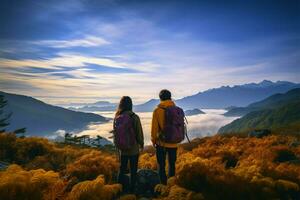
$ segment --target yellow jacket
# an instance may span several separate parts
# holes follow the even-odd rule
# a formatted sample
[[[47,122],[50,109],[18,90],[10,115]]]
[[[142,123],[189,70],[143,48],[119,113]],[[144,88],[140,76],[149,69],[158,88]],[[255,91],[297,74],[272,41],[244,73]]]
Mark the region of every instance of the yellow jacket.
[[[171,100],[164,100],[166,101],[161,101],[159,105],[157,107],[153,112],[152,122],[151,131],[151,140],[153,144],[157,144],[161,146],[172,148],[176,148],[177,146],[177,144],[171,143],[166,143],[159,140],[159,133],[163,130],[160,130],[164,128],[165,117],[164,119],[165,114],[165,110],[163,108],[173,106],[176,104]],[[162,108],[161,108],[159,107],[164,107]]]

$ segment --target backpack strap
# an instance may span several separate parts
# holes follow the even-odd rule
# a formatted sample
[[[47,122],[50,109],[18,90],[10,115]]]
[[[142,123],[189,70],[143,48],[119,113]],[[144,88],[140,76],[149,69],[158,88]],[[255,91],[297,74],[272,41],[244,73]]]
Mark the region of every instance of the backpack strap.
[[[163,109],[166,113],[167,107],[163,107],[159,105],[156,107]],[[162,129],[159,123],[158,122],[159,130],[160,128],[162,132]],[[171,107],[173,106],[168,106]],[[164,114],[166,114],[165,112]]]
[[[133,111],[129,116],[132,118],[132,117],[136,115]]]
[[[136,114],[134,112],[130,114],[129,115],[130,119],[131,118],[133,125],[135,123],[135,119],[133,118]]]
[[[130,115],[129,115],[132,120],[133,126],[134,129],[136,142],[138,143],[138,141],[137,137],[138,137],[137,133],[135,129],[135,126],[134,126],[136,122],[136,120],[132,117],[137,116],[133,111]]]

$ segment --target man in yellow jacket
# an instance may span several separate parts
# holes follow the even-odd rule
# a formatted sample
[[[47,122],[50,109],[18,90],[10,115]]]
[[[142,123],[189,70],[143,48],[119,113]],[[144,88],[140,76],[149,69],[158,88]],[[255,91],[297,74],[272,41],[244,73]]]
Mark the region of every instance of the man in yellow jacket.
[[[168,155],[168,162],[169,166],[168,173],[168,177],[171,177],[175,175],[175,164],[177,156],[177,144],[164,142],[159,139],[159,136],[162,131],[164,127],[165,121],[165,112],[164,108],[172,106],[175,106],[175,104],[171,99],[171,92],[167,90],[164,89],[159,93],[160,103],[155,110],[154,110],[152,119],[151,136],[151,140],[153,145],[156,149],[156,154],[160,179],[161,184],[166,184],[167,182],[167,178],[165,169],[166,155]]]

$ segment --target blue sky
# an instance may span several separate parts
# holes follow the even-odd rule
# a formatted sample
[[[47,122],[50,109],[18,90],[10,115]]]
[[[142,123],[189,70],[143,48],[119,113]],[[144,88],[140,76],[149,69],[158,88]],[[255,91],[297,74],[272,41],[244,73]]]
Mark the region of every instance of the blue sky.
[[[232,1],[164,1],[70,0],[51,0],[47,1],[25,0],[1,0],[0,15],[0,90],[33,96],[51,103],[56,103],[103,100],[117,101],[121,95],[131,95],[136,103],[142,102],[155,97],[161,88],[169,88],[177,98],[196,93],[214,87],[260,81],[264,79],[300,82],[300,5],[299,1],[252,1],[248,0]]]

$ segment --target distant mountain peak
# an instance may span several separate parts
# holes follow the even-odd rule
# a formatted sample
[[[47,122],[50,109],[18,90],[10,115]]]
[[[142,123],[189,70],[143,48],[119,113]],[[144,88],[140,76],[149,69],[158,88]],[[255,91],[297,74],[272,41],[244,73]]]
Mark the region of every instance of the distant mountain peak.
[[[264,80],[259,83],[258,84],[258,85],[267,86],[274,84],[275,83],[269,80]]]
[[[291,85],[296,84],[291,82],[285,81],[278,81],[274,82],[269,80],[263,80],[263,81],[256,83],[252,83],[241,85],[236,85],[236,87],[240,87],[253,88],[265,88],[274,86],[283,85]]]
[[[288,85],[292,84],[296,84],[288,81],[283,81],[279,80],[275,82],[273,82],[269,80],[264,80],[259,83],[258,84],[258,85],[265,86],[277,85],[290,84]]]
[[[99,100],[101,101],[97,101],[93,104],[102,103],[111,103],[108,101]]]
[[[281,81],[273,82],[269,80],[263,80],[263,81],[256,83],[252,82],[252,83],[243,84],[231,86],[228,85],[219,87],[217,88],[212,88],[202,92],[196,93],[199,94],[204,93],[204,92],[220,90],[220,89],[224,90],[234,88],[254,88],[263,87],[267,87],[279,84],[293,84],[293,83],[286,81]]]
[[[288,85],[294,84],[294,83],[287,81],[280,81],[280,80],[275,83],[277,84],[290,84]]]
[[[147,103],[155,103],[159,100],[157,99],[151,99],[146,102]]]
[[[264,80],[258,84],[261,84],[259,85],[267,86],[282,85],[293,85],[298,83],[295,83],[287,81],[283,81],[279,80],[275,82],[273,82],[268,80]]]
[[[254,102],[259,101],[267,97],[277,93],[284,93],[290,90],[295,88],[300,87],[300,84],[286,81],[280,81],[274,82],[270,80],[263,80],[260,82],[254,82],[250,83],[231,86],[222,86],[217,88],[213,88],[205,91],[200,92],[194,95],[188,96],[177,100],[176,103],[186,109],[201,108],[225,108],[229,106],[238,106],[236,107],[245,106]]]

